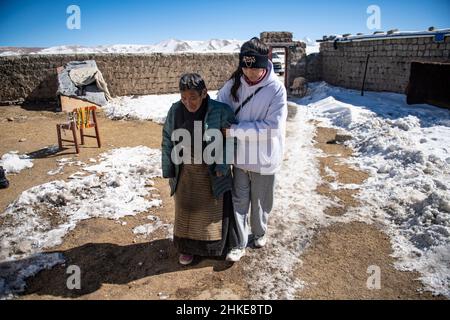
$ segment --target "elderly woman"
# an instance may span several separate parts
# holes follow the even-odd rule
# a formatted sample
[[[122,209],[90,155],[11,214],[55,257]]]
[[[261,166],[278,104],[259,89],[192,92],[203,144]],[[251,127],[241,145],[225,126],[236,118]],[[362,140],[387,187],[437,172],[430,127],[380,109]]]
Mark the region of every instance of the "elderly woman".
[[[237,231],[235,227],[232,198],[231,199],[232,179],[230,165],[225,163],[226,155],[224,147],[222,161],[205,161],[202,154],[206,147],[212,143],[213,139],[204,139],[207,135],[207,130],[214,129],[218,132],[236,122],[234,114],[228,105],[211,99],[207,93],[207,89],[204,81],[199,74],[191,73],[182,76],[179,83],[181,100],[173,104],[169,111],[163,128],[162,141],[162,169],[164,178],[170,178],[169,183],[175,204],[174,244],[180,253],[179,262],[184,265],[190,264],[194,260],[194,255],[203,256],[222,256],[231,248],[237,245]],[[177,149],[179,145],[176,141],[177,132],[188,133],[190,137],[180,139],[182,147]],[[181,164],[176,155],[180,150],[183,154]],[[225,146],[225,139],[222,139],[221,147]]]

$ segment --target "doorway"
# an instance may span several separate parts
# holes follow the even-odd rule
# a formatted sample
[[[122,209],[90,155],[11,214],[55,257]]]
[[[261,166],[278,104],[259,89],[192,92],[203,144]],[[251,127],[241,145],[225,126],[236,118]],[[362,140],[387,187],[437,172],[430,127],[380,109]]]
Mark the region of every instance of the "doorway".
[[[284,85],[286,88],[287,86],[287,70],[288,62],[287,64],[288,58],[288,51],[286,47],[282,46],[276,47],[278,46],[271,46],[270,48],[270,52],[269,57],[272,62],[274,67],[274,71],[278,76],[280,80]]]

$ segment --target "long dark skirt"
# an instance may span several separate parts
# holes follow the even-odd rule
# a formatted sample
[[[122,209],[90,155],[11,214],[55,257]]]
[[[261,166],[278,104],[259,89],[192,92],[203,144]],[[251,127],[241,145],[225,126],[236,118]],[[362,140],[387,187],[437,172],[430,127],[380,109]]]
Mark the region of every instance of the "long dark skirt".
[[[181,238],[174,235],[174,244],[180,253],[182,253],[203,256],[220,256],[225,255],[230,248],[233,248],[238,246],[236,227],[232,202],[231,191],[229,191],[224,194],[223,208],[224,206],[222,224],[222,240],[210,241],[196,240],[185,238]]]
[[[184,165],[180,174],[180,179],[175,196],[175,211],[174,244],[177,249],[181,253],[203,256],[222,256],[231,248],[238,246],[237,233],[232,200],[231,191],[225,192],[219,201],[212,197],[210,184],[206,166],[201,166]],[[222,203],[222,208],[216,205]]]

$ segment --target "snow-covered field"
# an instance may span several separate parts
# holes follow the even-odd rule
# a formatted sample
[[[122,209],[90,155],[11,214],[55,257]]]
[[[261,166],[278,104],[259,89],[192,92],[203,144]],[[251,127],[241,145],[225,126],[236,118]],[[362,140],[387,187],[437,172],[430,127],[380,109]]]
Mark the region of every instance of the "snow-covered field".
[[[283,298],[292,299],[295,295],[296,290],[302,288],[302,283],[293,276],[292,269],[300,260],[300,255],[317,226],[327,224],[328,217],[322,213],[327,205],[333,205],[330,201],[314,192],[316,185],[320,183],[318,168],[314,159],[319,153],[313,146],[314,126],[307,123],[307,112],[298,112],[297,117],[288,123],[286,161],[279,178],[280,183],[276,190],[276,201],[274,210],[271,214],[272,222],[276,221],[277,226],[272,228],[277,234],[271,234],[273,245],[270,253],[263,257],[250,261],[248,277],[258,291],[253,293],[255,298]],[[180,99],[180,94],[172,94],[168,95],[152,95],[137,97],[120,97],[115,99],[103,108],[107,115],[113,119],[129,119],[152,120],[158,123],[163,123],[168,110],[172,104]],[[135,232],[146,232],[146,226],[139,227]],[[279,270],[271,278],[266,277],[272,270]],[[208,93],[214,99],[217,95],[217,91]]]
[[[449,295],[450,271],[450,235],[449,196],[448,187],[450,183],[450,111],[427,105],[408,106],[405,102],[405,96],[400,94],[367,92],[363,98],[358,91],[329,86],[325,83],[315,83],[310,86],[308,97],[297,100],[297,115],[288,122],[286,160],[280,173],[275,205],[271,220],[275,224],[272,251],[266,258],[251,261],[249,268],[258,271],[249,273],[252,283],[258,284],[261,298],[292,298],[296,290],[303,285],[294,278],[290,268],[301,260],[301,253],[317,227],[340,221],[362,220],[368,222],[376,221],[385,224],[392,239],[394,254],[398,259],[397,268],[404,270],[416,270],[422,273],[422,280],[426,287],[435,293]],[[320,154],[313,146],[314,127],[307,122],[312,119],[319,120],[325,124],[347,132],[354,138],[347,143],[355,150],[356,157],[351,160],[351,164],[369,172],[371,176],[362,186],[332,183],[332,188],[361,188],[360,197],[366,204],[343,217],[330,217],[322,213],[326,207],[332,205],[331,201],[313,192],[320,182],[317,164],[314,159]],[[161,96],[123,97],[105,108],[110,117],[118,119],[149,119],[161,124],[171,104],[179,99],[179,94]],[[263,275],[270,270],[281,270],[270,281]]]
[[[294,267],[301,262],[302,254],[317,229],[338,222],[361,221],[380,224],[391,238],[398,269],[418,271],[426,288],[434,293],[450,296],[450,111],[427,105],[407,106],[405,96],[400,94],[367,92],[363,98],[358,91],[335,87],[322,82],[310,84],[307,97],[295,100],[296,115],[288,119],[285,160],[278,178],[274,207],[270,220],[270,243],[263,256],[251,252],[246,274],[254,289],[254,298],[293,298],[297,289],[301,289],[304,283],[294,275]],[[63,256],[39,254],[42,249],[60,243],[62,236],[70,230],[82,219],[99,216],[115,219],[161,204],[159,198],[152,195],[150,201],[145,199],[151,178],[160,175],[160,156],[158,150],[140,147],[117,149],[102,155],[98,165],[81,164],[83,174],[74,175],[70,181],[56,181],[26,190],[7,210],[6,228],[0,235],[3,259],[27,259],[18,264],[12,264],[6,278],[0,279],[0,292],[16,292],[23,289],[24,279],[42,269],[61,262]],[[327,216],[323,211],[335,203],[315,192],[316,186],[322,183],[316,158],[322,153],[313,146],[315,129],[310,120],[322,121],[322,125],[337,128],[350,134],[353,138],[346,142],[354,151],[355,157],[348,160],[351,165],[369,172],[370,176],[361,186],[333,183],[332,188],[359,188],[362,205],[339,217]],[[103,109],[112,119],[142,119],[162,123],[171,104],[179,99],[179,94],[169,95],[116,98]],[[157,217],[149,216],[149,223],[134,228],[133,232],[139,236],[146,236],[157,228],[166,227]],[[86,199],[97,199],[94,206]],[[60,163],[71,164],[70,159]]]
[[[161,176],[160,161],[160,151],[141,146],[140,147],[115,149],[100,155],[98,164],[88,166],[79,162],[83,167],[79,173],[72,175],[69,181],[58,180],[36,186],[25,191],[13,202],[8,206],[5,212],[1,215],[2,225],[0,236],[1,249],[0,254],[0,297],[23,290],[25,284],[24,279],[38,272],[44,268],[48,268],[62,261],[63,257],[59,255],[42,253],[43,249],[53,247],[61,243],[63,237],[74,228],[79,221],[95,217],[115,219],[145,211],[151,207],[157,207],[162,204],[158,192],[153,186],[153,178]],[[165,226],[157,220],[158,224],[155,228]]]
[[[131,96],[126,96],[113,98],[107,105],[103,106],[103,110],[108,117],[114,120],[128,119],[133,120],[150,120],[160,124],[164,123],[166,116],[172,104],[180,100],[180,93],[174,94],[159,95]],[[212,99],[216,99],[218,91],[210,91],[208,93]]]
[[[307,97],[296,101],[299,105],[307,105],[306,111],[309,118],[322,121],[330,126],[347,132],[354,138],[346,143],[355,150],[355,157],[350,160],[352,164],[369,172],[371,177],[361,186],[360,198],[366,204],[361,207],[353,210],[350,216],[382,222],[391,238],[395,257],[399,258],[396,267],[402,270],[418,270],[421,274],[421,279],[427,289],[450,297],[450,110],[443,109],[428,105],[406,105],[405,96],[400,94],[367,92],[361,98],[359,91],[349,90],[331,86],[323,82],[312,84]]]

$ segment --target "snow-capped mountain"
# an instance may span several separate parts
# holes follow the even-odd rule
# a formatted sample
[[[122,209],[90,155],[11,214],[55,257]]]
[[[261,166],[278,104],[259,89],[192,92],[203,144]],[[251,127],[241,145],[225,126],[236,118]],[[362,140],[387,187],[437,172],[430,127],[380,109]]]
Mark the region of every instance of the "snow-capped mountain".
[[[320,51],[320,45],[316,41],[309,38],[309,37],[305,37],[300,40],[306,44],[306,52],[307,54],[316,53]]]
[[[46,48],[36,48],[32,50],[25,48],[16,48],[10,47],[0,48],[0,56],[18,55],[27,54],[62,54],[85,53],[184,53],[188,52],[197,53],[211,53],[215,52],[228,53],[239,52],[241,44],[245,41],[237,40],[225,40],[213,39],[205,41],[186,41],[174,39],[169,39],[154,45],[141,45],[121,44],[109,45],[91,46],[69,45],[57,46]]]
[[[119,44],[94,46],[66,45],[43,48],[2,47],[0,47],[0,56],[8,56],[30,54],[72,54],[76,53],[80,54],[87,53],[129,53],[134,54],[157,53],[238,53],[241,46],[245,41],[241,40],[233,40],[213,39],[205,41],[189,41],[185,40],[169,39],[153,45]],[[305,36],[301,41],[306,43],[306,47],[307,54],[315,52],[319,52],[319,44]]]

